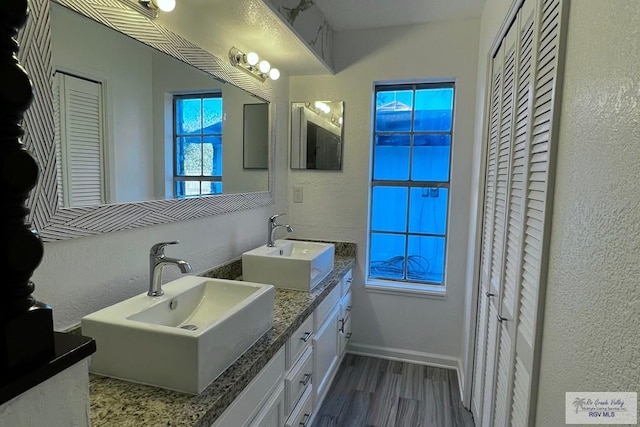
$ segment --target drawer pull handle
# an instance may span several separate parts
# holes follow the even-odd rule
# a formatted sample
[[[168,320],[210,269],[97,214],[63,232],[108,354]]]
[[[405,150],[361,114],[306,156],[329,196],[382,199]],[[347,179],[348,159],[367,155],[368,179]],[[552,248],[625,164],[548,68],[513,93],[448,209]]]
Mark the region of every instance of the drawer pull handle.
[[[312,332],[305,332],[303,337],[302,337],[299,339],[306,343],[307,342],[308,342],[312,335]]]
[[[345,319],[343,318],[341,319],[339,319],[340,324],[339,331],[342,333],[344,333],[345,329],[344,331],[345,323]]]
[[[346,334],[346,339],[349,340],[351,339],[352,333],[350,332]]]
[[[307,425],[311,418],[312,413],[305,413],[303,418],[299,425],[303,427],[307,427]]]
[[[307,373],[303,376],[303,380],[300,381],[300,383],[304,386],[305,386],[310,382],[312,378],[312,374],[311,373]]]

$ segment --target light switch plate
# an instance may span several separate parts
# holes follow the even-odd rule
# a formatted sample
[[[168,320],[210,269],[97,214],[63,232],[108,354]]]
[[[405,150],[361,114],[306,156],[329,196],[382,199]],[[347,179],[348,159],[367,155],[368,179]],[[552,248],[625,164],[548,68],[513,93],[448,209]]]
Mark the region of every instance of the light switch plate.
[[[293,202],[296,203],[302,203],[303,201],[303,188],[301,187],[293,187]]]

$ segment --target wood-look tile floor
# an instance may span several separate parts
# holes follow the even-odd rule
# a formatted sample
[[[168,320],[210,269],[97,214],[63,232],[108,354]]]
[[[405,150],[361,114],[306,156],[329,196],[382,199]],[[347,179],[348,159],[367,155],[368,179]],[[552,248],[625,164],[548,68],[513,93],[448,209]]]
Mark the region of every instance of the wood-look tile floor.
[[[474,427],[472,414],[461,405],[457,376],[454,370],[443,369],[408,363],[347,354],[344,359],[323,403],[318,411],[313,427],[339,426],[344,427],[374,426],[379,427]]]

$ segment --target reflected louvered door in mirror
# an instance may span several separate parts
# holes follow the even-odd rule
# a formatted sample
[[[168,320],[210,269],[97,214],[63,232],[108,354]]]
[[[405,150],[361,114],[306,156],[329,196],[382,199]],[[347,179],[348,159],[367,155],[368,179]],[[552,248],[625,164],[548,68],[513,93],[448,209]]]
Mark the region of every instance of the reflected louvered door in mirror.
[[[553,181],[554,116],[559,110],[559,80],[560,74],[562,10],[565,5],[561,0],[527,0],[521,7],[513,23],[501,41],[492,62],[491,97],[489,112],[481,262],[479,276],[479,294],[475,361],[473,376],[472,409],[477,426],[534,426],[540,339]]]

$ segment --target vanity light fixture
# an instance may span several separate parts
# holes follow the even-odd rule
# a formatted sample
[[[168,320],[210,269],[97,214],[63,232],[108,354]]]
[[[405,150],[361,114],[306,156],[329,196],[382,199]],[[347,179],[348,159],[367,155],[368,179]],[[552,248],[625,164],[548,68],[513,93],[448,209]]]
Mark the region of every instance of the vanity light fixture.
[[[229,56],[231,64],[243,70],[263,82],[268,78],[276,81],[280,76],[280,71],[276,68],[272,68],[270,63],[265,60],[260,60],[258,54],[254,52],[245,53],[232,46],[229,52]]]
[[[316,109],[321,111],[326,114],[328,114],[332,111],[331,110],[330,106],[325,103],[321,101],[316,101],[315,104],[314,103]]]
[[[176,0],[138,0],[138,2],[146,8],[154,13],[156,18],[158,14],[158,11],[169,12],[174,11],[176,4]]]

